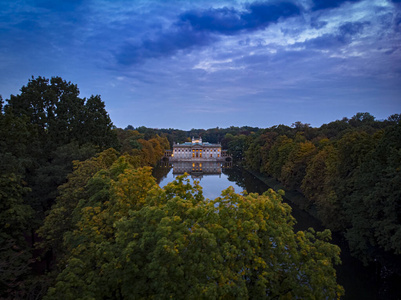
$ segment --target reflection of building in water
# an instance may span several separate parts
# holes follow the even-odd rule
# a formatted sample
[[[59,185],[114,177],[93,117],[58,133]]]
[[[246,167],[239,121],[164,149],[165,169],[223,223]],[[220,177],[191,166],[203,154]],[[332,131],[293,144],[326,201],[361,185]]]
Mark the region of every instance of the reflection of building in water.
[[[192,142],[188,142],[180,144],[175,142],[173,145],[173,151],[169,150],[165,151],[165,157],[169,158],[171,162],[172,161],[220,161],[231,160],[231,157],[228,155],[226,150],[221,150],[221,144],[213,144],[206,142],[202,142],[202,138],[196,139],[192,138]]]
[[[173,175],[181,175],[187,172],[194,179],[201,179],[205,175],[221,175],[222,171],[222,168],[228,167],[229,163],[223,163],[216,161],[191,162],[191,161],[178,161],[173,163]]]

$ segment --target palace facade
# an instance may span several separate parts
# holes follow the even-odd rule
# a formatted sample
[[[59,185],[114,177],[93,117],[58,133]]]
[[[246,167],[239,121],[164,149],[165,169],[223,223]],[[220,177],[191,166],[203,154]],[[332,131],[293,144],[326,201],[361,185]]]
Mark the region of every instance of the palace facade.
[[[196,139],[192,138],[192,142],[180,143],[173,143],[173,151],[166,151],[165,156],[169,158],[171,162],[172,161],[224,161],[228,158],[230,158],[226,150],[221,150],[221,144],[214,144],[202,141],[202,138]]]

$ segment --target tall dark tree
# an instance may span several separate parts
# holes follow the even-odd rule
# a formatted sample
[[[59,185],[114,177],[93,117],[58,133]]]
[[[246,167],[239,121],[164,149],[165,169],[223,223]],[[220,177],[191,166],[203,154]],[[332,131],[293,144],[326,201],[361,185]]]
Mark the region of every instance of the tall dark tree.
[[[114,126],[105,108],[105,104],[101,99],[99,95],[93,96],[93,95],[86,101],[85,105],[83,121],[83,129],[84,134],[81,138],[102,148],[114,147],[118,147],[117,136],[113,130]]]
[[[20,162],[24,162],[24,169],[21,174],[28,184],[32,191],[26,196],[26,200],[41,216],[52,204],[57,194],[57,186],[65,182],[67,174],[72,171],[72,160],[89,158],[96,153],[108,148],[118,146],[117,138],[111,121],[99,96],[92,96],[87,100],[79,97],[79,90],[77,86],[58,77],[47,79],[43,77],[34,78],[32,77],[26,86],[22,86],[20,95],[11,95],[5,108],[4,119],[5,126],[2,130],[0,142],[4,144],[9,154],[18,158]],[[8,138],[14,131],[15,137]],[[9,132],[5,130],[9,127]]]
[[[43,151],[50,151],[57,147],[57,145],[70,142],[72,137],[72,131],[71,116],[66,115],[65,111],[82,111],[82,100],[78,97],[79,93],[77,86],[65,81],[58,77],[55,77],[50,80],[42,77],[36,79],[32,78],[27,85],[22,87],[19,95],[11,95],[6,107],[17,117],[28,116],[28,122],[31,126],[31,130],[37,134],[40,150],[40,156],[43,157]]]
[[[79,97],[79,91],[76,85],[57,77],[49,79],[39,77],[36,79],[32,78],[27,85],[21,88],[21,94],[16,96],[12,95],[11,96],[6,107],[17,117],[26,116],[29,118],[29,123],[33,125],[33,130],[37,131],[40,142],[41,140],[42,151],[51,151],[62,145],[75,141],[80,144],[91,143],[103,149],[113,146],[117,146],[116,134],[112,131],[113,125],[105,109],[105,105],[99,95],[93,96],[86,100]]]

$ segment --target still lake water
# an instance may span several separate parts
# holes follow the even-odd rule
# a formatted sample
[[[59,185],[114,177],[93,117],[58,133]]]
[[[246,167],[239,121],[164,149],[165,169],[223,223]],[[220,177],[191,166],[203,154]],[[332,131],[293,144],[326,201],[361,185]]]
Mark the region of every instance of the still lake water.
[[[245,187],[241,187],[234,182],[229,180],[229,177],[223,170],[230,167],[229,165],[221,165],[220,163],[212,162],[195,163],[185,162],[175,162],[174,167],[164,164],[164,168],[169,172],[160,178],[156,178],[158,181],[160,187],[163,187],[170,182],[174,180],[176,176],[186,173],[190,174],[189,178],[192,184],[195,180],[199,181],[203,189],[203,194],[206,199],[214,199],[221,195],[222,190],[232,186],[236,193],[241,193]]]
[[[262,193],[270,187],[250,173],[243,169],[238,167],[232,167],[231,165],[211,162],[196,163],[186,162],[176,162],[173,164],[166,162],[162,162],[154,170],[154,174],[160,186],[163,187],[170,182],[174,180],[176,176],[181,175],[185,172],[189,174],[190,181],[198,180],[203,189],[204,198],[213,199],[221,195],[221,191],[231,186],[234,188],[236,193],[241,193],[244,189],[249,193]],[[337,235],[333,235],[332,243],[337,244],[341,249],[341,255],[342,265],[336,266],[337,274],[337,282],[345,288],[345,297],[342,299],[364,299],[368,300],[381,299],[399,299],[393,296],[382,290],[388,288],[387,284],[382,282],[378,279],[377,272],[373,267],[369,268],[363,267],[361,263],[350,255],[347,245],[343,238]],[[325,230],[321,222],[296,206],[284,198],[284,202],[289,204],[292,208],[292,214],[298,223],[294,226],[294,231],[305,230],[312,226],[317,231]]]

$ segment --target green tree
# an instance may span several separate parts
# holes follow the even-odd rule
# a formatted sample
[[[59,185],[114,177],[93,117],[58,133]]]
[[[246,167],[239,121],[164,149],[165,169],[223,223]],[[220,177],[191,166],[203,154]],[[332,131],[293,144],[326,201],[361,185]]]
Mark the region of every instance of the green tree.
[[[116,148],[118,144],[116,133],[113,130],[114,126],[105,108],[105,104],[101,99],[99,95],[93,96],[86,100],[83,119],[83,130],[84,128],[82,139],[90,143],[97,145],[102,149],[112,147]]]
[[[245,161],[243,165],[246,169],[253,170],[251,171],[261,172],[265,171],[263,167],[268,161],[267,157],[272,144],[271,136],[268,135],[273,133],[270,132],[264,133],[260,131],[255,134],[248,139],[247,147],[244,152],[244,157]],[[272,134],[275,138],[275,133]]]
[[[226,139],[229,138],[230,140],[228,143],[228,149],[227,147],[228,152],[232,155],[232,158],[236,161],[240,161],[244,158],[246,149],[247,149],[249,138],[245,135],[242,134],[237,136],[232,136],[226,135]]]
[[[78,97],[79,93],[77,86],[65,81],[58,77],[54,77],[50,80],[42,77],[36,79],[32,78],[27,85],[21,88],[21,94],[16,96],[11,95],[5,110],[9,110],[17,117],[27,116],[32,127],[32,130],[37,133],[41,155],[46,150],[52,151],[56,145],[63,143],[70,142],[72,132],[76,133],[79,129],[73,127],[77,124],[72,121],[72,113],[83,111],[83,101]],[[53,137],[50,140],[49,135]]]
[[[319,129],[320,132],[325,136],[330,139],[333,138],[340,138],[342,134],[349,130],[351,126],[348,122],[348,118],[343,118],[342,120],[338,120],[331,122],[327,124],[323,124]]]
[[[40,165],[35,171],[35,176],[31,179],[32,193],[30,203],[36,210],[45,212],[50,209],[58,195],[58,187],[66,182],[67,176],[73,169],[73,161],[78,160],[82,161],[95,155],[98,150],[98,148],[92,144],[88,143],[89,144],[80,145],[76,142],[71,142],[71,143],[59,146],[51,153],[49,155],[48,161]]]
[[[280,178],[284,185],[291,189],[299,189],[302,183],[303,178],[306,174],[306,168],[309,162],[315,153],[316,152],[316,148],[313,143],[308,141],[296,143],[292,150],[289,154],[285,163],[282,168]]]
[[[134,149],[138,149],[140,150],[142,146],[141,145],[138,141],[139,139],[143,139],[144,135],[135,130],[126,130],[128,129],[123,130],[119,128],[118,127],[115,131],[120,145],[120,149],[121,153],[132,153],[131,151]]]
[[[26,169],[32,168],[36,164],[31,156],[30,158],[30,152],[31,148],[29,146],[35,144],[35,136],[32,135],[30,131],[29,125],[27,125],[27,117],[17,117],[11,113],[6,113],[4,114],[0,114],[0,165],[9,172],[17,173],[21,175],[24,174]]]
[[[394,114],[390,116],[389,116],[387,120],[388,121],[394,124],[396,124],[400,123],[401,119],[401,115],[399,114]]]
[[[37,133],[38,140],[40,141],[40,154],[50,152],[59,146],[75,141],[81,144],[92,143],[103,149],[116,146],[116,134],[112,131],[113,125],[105,109],[105,106],[99,96],[91,96],[88,100],[79,98],[79,90],[76,85],[66,81],[58,77],[52,77],[50,80],[43,77],[39,77],[35,79],[32,76],[27,85],[22,87],[19,95],[11,95],[6,106],[6,112],[9,111],[18,117],[27,116],[33,131]]]
[[[72,230],[76,221],[73,220],[73,213],[81,201],[86,201],[83,199],[88,199],[90,195],[86,187],[89,181],[95,174],[103,169],[108,169],[117,160],[118,154],[115,150],[111,148],[100,153],[90,159],[80,162],[74,160],[74,172],[68,175],[68,181],[59,188],[60,195],[58,197],[56,202],[45,219],[43,226],[37,231],[42,240],[39,244],[39,248],[52,252],[60,261],[65,253],[65,249],[63,245],[63,234]]]
[[[285,135],[289,137],[293,137],[294,131],[292,128],[286,125],[281,124],[279,125],[275,125],[269,128],[271,131],[277,133],[279,135]]]
[[[263,133],[258,133],[250,144],[247,150],[245,151],[246,167],[259,172],[266,172],[265,168],[269,162],[269,153],[272,146],[277,136],[277,133],[268,131],[267,130]]]
[[[246,167],[252,170],[260,171],[260,167],[262,163],[261,150],[261,148],[260,141],[257,139],[251,143],[248,148],[245,152],[245,155]]]
[[[322,147],[316,155],[312,157],[307,166],[305,176],[302,181],[301,189],[311,205],[316,205],[318,216],[322,220],[323,224],[332,230],[344,230],[346,223],[345,213],[343,205],[342,198],[338,197],[336,187],[336,183],[339,179],[338,167],[339,161],[338,151],[330,142]]]
[[[374,259],[375,253],[378,248],[393,254],[401,254],[401,193],[400,189],[401,177],[401,122],[387,128],[384,134],[380,136],[375,147],[367,154],[365,159],[356,170],[353,175],[354,181],[354,189],[346,204],[347,212],[351,225],[347,231],[346,236],[349,241],[351,250],[355,255],[361,258],[366,262]]]
[[[292,139],[288,138],[288,137],[284,135],[280,136],[276,139],[269,152],[269,157],[268,162],[264,169],[267,170],[268,174],[278,179],[281,177],[282,168],[286,162],[288,157],[293,149],[295,145]]]
[[[364,131],[360,131],[356,131],[348,132],[338,141],[337,146],[339,153],[339,157],[340,163],[338,167],[339,169],[339,176],[344,179],[352,178],[354,172],[367,158],[367,154],[374,149],[376,143],[378,138],[380,138],[380,131],[378,134],[372,135]]]
[[[27,281],[30,271],[30,265],[33,261],[30,246],[25,237],[28,236],[32,228],[34,214],[32,208],[24,202],[24,198],[30,190],[23,179],[25,169],[32,165],[33,161],[28,156],[28,144],[31,140],[25,117],[16,117],[15,114],[3,112],[2,106],[3,102],[1,96],[0,99],[0,185],[0,298],[5,299],[14,299],[27,297],[27,288],[29,285]]]
[[[115,242],[115,223],[122,218],[127,217],[130,210],[142,207],[144,203],[144,199],[151,188],[156,184],[149,167],[141,169],[134,169],[130,163],[130,156],[122,156],[107,167],[99,171],[89,178],[85,186],[88,197],[86,201],[80,200],[73,209],[69,209],[71,213],[69,230],[65,231],[63,237],[64,241],[63,246],[66,256],[60,263],[69,265],[58,276],[58,281],[54,289],[49,289],[49,294],[59,299],[61,290],[66,300],[89,296],[97,298],[111,297],[118,298],[116,283],[116,272],[119,271],[114,262],[118,254]],[[46,232],[45,228],[40,232]],[[53,223],[52,219],[48,220]]]
[[[11,95],[5,108],[1,123],[2,127],[0,135],[0,142],[8,154],[17,158],[21,168],[21,175],[31,188],[31,192],[26,195],[25,199],[36,211],[39,219],[43,218],[44,213],[54,202],[57,192],[57,186],[65,182],[67,174],[72,171],[72,160],[81,160],[89,158],[96,152],[111,147],[116,147],[118,144],[112,123],[99,96],[91,96],[88,100],[79,98],[79,91],[77,86],[58,77],[53,77],[49,80],[43,77],[31,78],[26,86],[22,86],[20,95]]]
[[[23,196],[30,190],[22,186],[21,178],[13,173],[6,173],[1,167],[0,182],[0,298],[5,299],[26,298],[26,279],[30,272],[30,264],[32,261],[32,255],[30,251],[30,247],[25,239],[24,234],[30,231],[33,212],[30,206],[24,204]]]
[[[222,298],[319,298],[337,299],[343,294],[343,289],[336,283],[333,263],[339,263],[339,248],[328,243],[330,232],[317,233],[311,231],[294,233],[290,207],[283,203],[280,195],[271,190],[263,194],[238,195],[230,188],[222,192],[222,196],[210,201],[206,201],[198,184],[191,185],[183,175],[162,189],[157,186],[148,168],[134,170],[125,160],[117,160],[109,168],[99,171],[88,182],[86,189],[90,191],[89,198],[74,210],[75,227],[64,235],[64,242],[69,251],[64,270],[58,275],[56,284],[49,291],[47,299],[111,298],[120,299],[155,298],[205,298],[209,299]]]
[[[371,115],[371,114],[367,112],[363,113],[360,112],[355,115],[349,120],[349,124],[354,127],[359,127],[368,125],[369,126],[373,125],[373,124],[375,121],[375,117]]]

